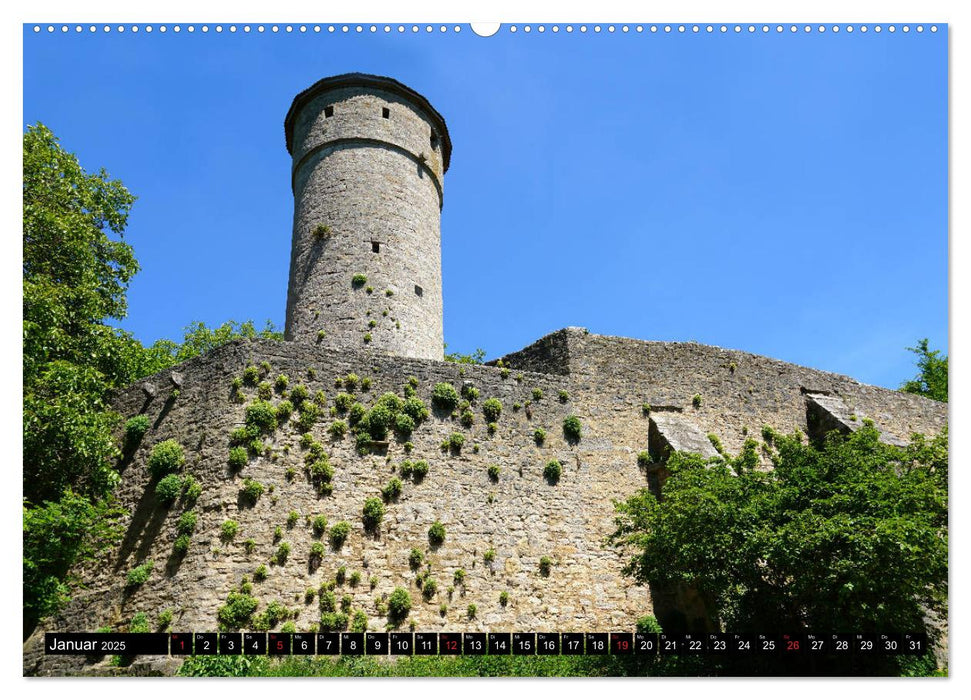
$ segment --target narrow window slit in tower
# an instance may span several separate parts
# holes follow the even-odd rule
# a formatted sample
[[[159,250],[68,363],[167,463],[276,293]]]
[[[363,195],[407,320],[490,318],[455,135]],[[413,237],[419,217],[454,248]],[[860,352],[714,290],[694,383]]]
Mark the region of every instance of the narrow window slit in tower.
[[[432,133],[430,139],[430,144],[432,149],[437,149],[439,144],[438,136],[434,133]]]
[[[332,105],[328,106],[325,106],[324,110],[324,114],[325,118],[329,118],[333,116],[334,109]]]
[[[372,252],[375,253],[379,253],[380,251],[380,242],[378,241],[372,241],[371,244]]]
[[[382,108],[382,117],[386,119],[390,118],[390,112],[389,108],[385,107],[386,108]]]
[[[423,290],[421,286],[417,285],[415,285],[414,289],[416,296],[420,297],[423,296]]]

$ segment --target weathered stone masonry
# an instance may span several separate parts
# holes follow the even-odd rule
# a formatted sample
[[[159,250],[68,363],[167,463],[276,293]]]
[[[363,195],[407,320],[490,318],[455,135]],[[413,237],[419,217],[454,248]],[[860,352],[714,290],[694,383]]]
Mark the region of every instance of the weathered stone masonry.
[[[368,345],[402,356],[443,359],[440,215],[443,202],[443,178],[449,164],[451,144],[443,117],[422,96],[393,79],[359,74],[323,79],[296,97],[285,121],[287,147],[293,158],[294,221],[286,321],[286,339],[313,341],[328,345],[358,348]],[[367,282],[352,284],[354,275],[363,275]]]

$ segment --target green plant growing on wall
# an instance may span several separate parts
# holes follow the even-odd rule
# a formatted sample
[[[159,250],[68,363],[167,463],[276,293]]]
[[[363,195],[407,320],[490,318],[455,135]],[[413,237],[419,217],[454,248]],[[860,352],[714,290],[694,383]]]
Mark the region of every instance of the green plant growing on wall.
[[[289,398],[297,407],[309,398],[309,392],[305,385],[299,384],[294,386],[290,393]]]
[[[401,407],[402,413],[410,417],[416,426],[428,418],[430,414],[428,408],[422,400],[416,397],[409,397],[404,400]]]
[[[539,563],[539,569],[542,576],[547,577],[550,575],[553,562],[553,560],[548,556],[545,555],[540,558]]]
[[[313,234],[316,239],[325,239],[331,236],[331,229],[328,225],[322,224],[317,224],[313,230]]]
[[[440,522],[436,520],[429,529],[428,534],[429,542],[434,546],[440,545],[445,541],[446,533],[444,525]]]
[[[221,629],[239,629],[250,623],[252,617],[259,605],[258,600],[251,596],[243,593],[233,591],[228,594],[226,604],[218,609],[217,618]]]
[[[551,484],[555,484],[558,483],[561,475],[562,465],[558,460],[554,459],[548,461],[544,468],[543,474],[545,479]]]
[[[243,485],[240,493],[244,500],[251,505],[255,505],[255,504],[264,491],[264,486],[260,482],[247,477],[243,482]]]
[[[283,531],[282,527],[278,525],[274,529],[273,535],[273,539],[274,543],[279,542],[283,537]]]
[[[538,388],[533,388],[531,392],[532,399],[536,401],[543,399],[543,393],[542,389]]]
[[[279,423],[282,424],[287,422],[291,416],[294,410],[294,406],[289,399],[283,399],[276,407],[276,415]]]
[[[329,433],[333,441],[338,441],[344,438],[348,430],[348,425],[342,420],[335,420],[329,428]]]
[[[285,565],[291,551],[291,545],[285,541],[280,543],[275,554],[275,562],[280,566]]]
[[[127,574],[126,578],[126,582],[129,587],[135,587],[143,585],[149,578],[154,567],[154,563],[151,559],[146,561],[130,570]]]
[[[377,531],[383,519],[385,511],[384,506],[381,499],[372,497],[366,499],[362,510],[362,520],[364,528],[367,532],[372,533]]]
[[[349,586],[355,587],[359,585],[361,581],[362,577],[361,573],[358,571],[352,571],[348,579]]]
[[[411,610],[412,604],[411,597],[407,590],[397,586],[388,598],[388,613],[389,621],[394,625],[399,624],[406,619]]]
[[[125,427],[124,447],[126,452],[131,452],[138,446],[150,425],[150,421],[147,415],[140,414],[131,418],[126,422]]]
[[[415,420],[409,415],[402,412],[395,417],[395,433],[404,438],[410,437],[415,428]]]
[[[273,387],[267,380],[259,383],[257,390],[257,394],[258,398],[264,401],[268,401],[272,398],[273,392]]]
[[[309,565],[312,570],[316,570],[320,565],[324,556],[324,546],[320,541],[312,543],[309,556]]]
[[[465,428],[471,428],[474,422],[474,413],[470,410],[466,410],[462,412],[460,417],[460,421]]]
[[[249,538],[243,542],[245,552],[249,555],[255,551],[256,543],[253,538]]]
[[[429,577],[424,579],[421,587],[422,597],[427,601],[432,599],[437,591],[437,583],[433,578]]]
[[[220,536],[223,541],[230,541],[234,539],[238,533],[239,529],[239,525],[237,521],[231,519],[227,519],[222,524],[220,528]]]
[[[546,431],[541,428],[536,428],[533,435],[535,443],[539,446],[543,445],[546,439]]]
[[[359,288],[366,284],[367,280],[366,275],[358,273],[352,276],[351,282],[353,287]]]
[[[467,608],[467,616],[469,620],[474,620],[477,615],[477,607],[474,603],[470,603]]]
[[[695,394],[692,398],[692,405],[696,408],[700,408],[702,404],[702,398],[700,394]]]
[[[412,570],[416,570],[420,567],[424,560],[424,556],[420,549],[412,548],[410,551],[408,560],[409,562],[409,566]]]
[[[470,404],[474,404],[480,395],[479,389],[469,384],[464,384],[461,391],[461,396],[470,402]]]
[[[487,471],[489,478],[492,482],[498,482],[501,472],[501,468],[496,464],[491,464],[487,469]]]
[[[709,433],[707,437],[709,441],[718,453],[723,456],[726,456],[724,447],[720,439],[717,435],[713,433]]]
[[[482,412],[487,422],[497,422],[502,412],[502,404],[500,400],[493,397],[484,401],[482,405]]]
[[[354,396],[345,392],[339,392],[334,399],[334,405],[337,409],[339,413],[343,414],[348,412],[354,402]]]
[[[582,432],[582,426],[579,418],[574,415],[568,415],[563,422],[563,432],[568,442],[575,443],[580,440]]]
[[[161,479],[157,484],[155,489],[155,493],[160,503],[166,506],[171,506],[181,493],[183,485],[182,479],[177,474],[169,474]]]
[[[637,462],[639,467],[645,468],[654,462],[653,461],[649,452],[645,450],[638,453],[637,458]]]
[[[191,535],[194,531],[198,521],[198,516],[194,511],[188,510],[181,515],[177,523],[177,532],[182,535]]]
[[[234,447],[230,449],[228,461],[229,466],[235,471],[243,468],[248,462],[248,453],[246,449],[242,447]]]
[[[496,554],[495,549],[491,547],[483,553],[483,561],[487,564],[491,565],[495,560]]]
[[[174,615],[171,609],[165,609],[158,614],[156,619],[158,631],[166,631],[170,626],[173,620]]]
[[[187,553],[191,542],[191,535],[185,534],[178,535],[173,545],[173,550],[176,555],[181,556]]]
[[[453,574],[453,583],[457,586],[463,586],[466,577],[466,573],[464,569],[457,569]]]
[[[248,365],[244,370],[242,378],[244,383],[249,386],[256,386],[260,378],[259,368],[254,365]]]
[[[261,564],[254,570],[254,581],[259,582],[265,581],[268,576],[268,570],[265,564]]]
[[[387,484],[382,490],[382,496],[386,502],[392,502],[397,500],[400,496],[402,489],[402,481],[396,477],[392,477]]]
[[[158,443],[154,446],[148,460],[148,466],[152,476],[158,478],[177,470],[183,466],[185,462],[184,451],[180,443],[173,439],[169,439]]]
[[[455,453],[460,452],[465,440],[464,434],[458,432],[454,432],[450,434],[445,443],[446,449],[450,450]]]
[[[339,521],[331,527],[330,534],[330,538],[331,544],[334,549],[340,549],[343,545],[350,533],[350,524],[345,521]]]
[[[432,402],[434,406],[445,411],[453,411],[458,404],[459,400],[459,394],[452,385],[448,383],[438,383],[433,387],[432,396]]]
[[[317,537],[321,537],[327,529],[327,520],[325,516],[321,514],[317,514],[312,521],[312,528],[313,534]]]
[[[502,607],[507,607],[509,600],[509,595],[507,591],[502,591],[499,596],[499,602]]]
[[[651,411],[651,404],[646,402],[642,404],[642,414],[645,416],[649,415]]]
[[[300,518],[299,512],[295,510],[291,510],[288,514],[287,520],[287,524],[288,528],[292,528],[296,525]]]
[[[372,340],[372,334],[370,333],[365,333],[363,337],[363,341],[365,344],[369,344]]]
[[[637,632],[646,633],[654,633],[656,634],[664,632],[662,628],[655,617],[652,615],[646,615],[637,619],[635,625]]]
[[[257,434],[272,434],[277,428],[278,424],[275,407],[267,401],[258,400],[246,408],[245,420],[246,426]]]

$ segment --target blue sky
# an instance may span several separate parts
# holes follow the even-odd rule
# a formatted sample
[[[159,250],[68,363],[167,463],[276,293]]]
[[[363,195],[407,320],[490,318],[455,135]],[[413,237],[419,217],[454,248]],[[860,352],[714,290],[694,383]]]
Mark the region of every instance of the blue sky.
[[[486,349],[490,358],[515,350],[557,328],[575,324],[599,333],[655,340],[690,340],[759,353],[893,387],[914,374],[913,356],[904,349],[926,335],[934,348],[947,348],[947,37],[944,25],[938,33],[739,33],[509,33],[481,39],[463,27],[462,33],[205,33],[24,33],[24,125],[44,121],[90,171],[103,166],[138,196],[126,236],[142,266],[129,291],[129,316],[120,324],[146,343],[161,337],[177,339],[189,321],[284,320],[292,209],[282,121],[294,94],[326,75],[358,70],[393,76],[424,94],[446,118],[454,147],[442,216],[445,335],[450,350]]]

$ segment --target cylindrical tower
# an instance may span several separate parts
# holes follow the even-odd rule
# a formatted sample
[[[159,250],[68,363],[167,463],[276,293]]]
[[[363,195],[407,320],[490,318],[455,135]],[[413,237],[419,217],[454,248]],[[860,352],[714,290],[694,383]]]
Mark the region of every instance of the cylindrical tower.
[[[304,340],[358,348],[371,347],[404,356],[442,360],[443,354],[440,219],[443,196],[443,177],[449,165],[451,145],[444,119],[423,96],[392,78],[357,73],[324,78],[296,96],[285,119],[286,144],[293,160],[294,215],[285,336],[289,340]]]

